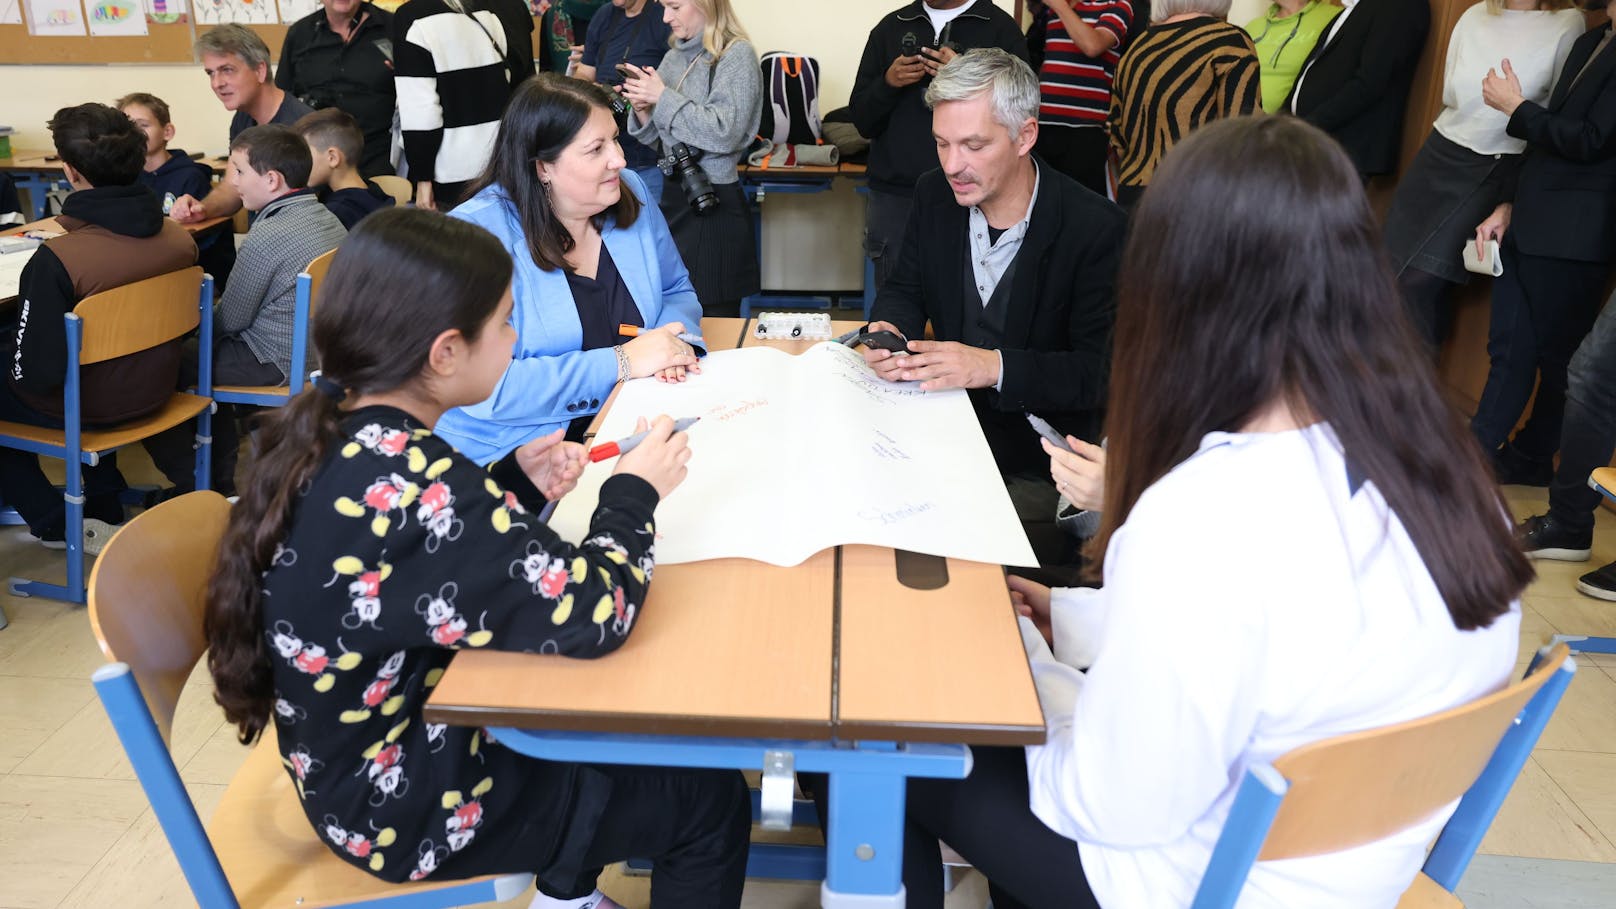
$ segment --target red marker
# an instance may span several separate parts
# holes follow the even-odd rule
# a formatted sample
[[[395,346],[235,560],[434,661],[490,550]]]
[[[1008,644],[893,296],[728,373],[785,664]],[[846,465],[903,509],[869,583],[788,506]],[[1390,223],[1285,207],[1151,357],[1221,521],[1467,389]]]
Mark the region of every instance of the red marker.
[[[641,443],[649,433],[649,430],[636,433],[619,440],[592,447],[589,452],[590,462],[597,462],[625,454]],[[685,431],[699,421],[699,417],[676,419],[673,432]]]

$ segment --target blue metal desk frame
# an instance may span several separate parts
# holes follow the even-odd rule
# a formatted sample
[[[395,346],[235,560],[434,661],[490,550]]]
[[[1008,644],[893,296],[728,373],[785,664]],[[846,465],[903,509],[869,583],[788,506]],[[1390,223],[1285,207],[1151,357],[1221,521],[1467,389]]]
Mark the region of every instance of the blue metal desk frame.
[[[47,192],[59,185],[66,187],[66,182],[59,162],[53,166],[36,168],[30,167],[24,168],[14,167],[7,170],[19,189],[27,191],[31,210],[30,222],[41,220],[44,216]]]
[[[790,195],[809,195],[830,191],[838,178],[857,180],[856,191],[861,195],[868,194],[867,185],[862,174],[793,173],[792,169],[778,169],[763,171],[742,169],[741,183],[751,208],[758,259],[761,270],[763,255],[762,203],[770,193]],[[744,299],[741,305],[741,316],[748,319],[754,310],[761,310],[768,306],[781,307],[829,308],[841,299],[835,295],[803,295],[766,291],[761,291]],[[875,294],[873,262],[864,254],[861,296],[865,320],[868,320]]]
[[[903,909],[907,897],[902,882],[902,851],[906,785],[909,777],[962,779],[969,774],[972,760],[968,746],[950,745],[687,737],[496,728],[493,736],[502,744],[526,755],[549,760],[675,767],[762,769],[765,752],[784,751],[792,754],[796,770],[830,775],[827,827],[826,876],[821,888],[821,906],[829,909]]]

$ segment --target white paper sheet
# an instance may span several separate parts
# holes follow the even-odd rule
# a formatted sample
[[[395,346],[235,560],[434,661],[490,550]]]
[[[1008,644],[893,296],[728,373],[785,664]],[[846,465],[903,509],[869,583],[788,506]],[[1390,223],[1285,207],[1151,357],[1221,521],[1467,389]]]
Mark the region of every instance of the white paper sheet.
[[[720,351],[703,360],[703,372],[676,386],[642,378],[623,386],[597,436],[600,443],[630,435],[639,416],[702,417],[689,434],[692,452],[687,479],[657,508],[657,562],[671,564],[737,556],[790,567],[831,546],[862,543],[992,563],[1026,566],[1037,564],[964,391],[925,393],[914,383],[889,383],[875,376],[857,353],[834,343],[821,343],[797,357],[767,347]],[[601,485],[617,465],[615,459],[588,466],[576,489],[559,503],[550,523],[563,537],[577,541],[585,537]]]
[[[286,24],[290,24],[321,8],[320,0],[278,0],[280,21]]]
[[[21,0],[0,0],[0,25],[19,25],[24,23],[22,11]]]
[[[20,278],[23,268],[32,257],[35,251],[31,249],[23,251],[0,254],[0,302],[18,296]]]
[[[197,25],[208,26],[227,23],[258,24],[275,24],[279,18],[275,0],[196,0],[194,7]]]
[[[144,36],[148,34],[147,23],[141,0],[85,0],[85,9],[91,37],[116,36]]]
[[[86,32],[80,0],[28,0],[27,4],[29,33],[35,36],[83,36]]]
[[[177,24],[186,22],[188,9],[187,0],[145,0],[146,14],[149,22],[156,24]]]

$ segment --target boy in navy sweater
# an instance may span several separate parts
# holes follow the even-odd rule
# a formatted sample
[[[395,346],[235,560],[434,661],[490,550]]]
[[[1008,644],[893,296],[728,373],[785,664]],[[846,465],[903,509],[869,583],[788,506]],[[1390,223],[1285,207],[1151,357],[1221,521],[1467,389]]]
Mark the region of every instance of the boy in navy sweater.
[[[168,104],[152,94],[136,92],[123,96],[114,103],[146,136],[145,158],[139,182],[149,188],[161,201],[163,214],[168,215],[176,199],[186,195],[203,199],[211,189],[214,175],[207,165],[194,159],[184,150],[167,148],[175,133]],[[215,279],[215,293],[221,295],[234,264],[236,250],[230,226],[225,224],[196,236],[200,265]]]
[[[364,146],[364,135],[351,115],[338,108],[327,108],[304,116],[293,127],[309,146],[313,166],[308,181],[309,188],[322,189],[322,201],[350,232],[365,216],[377,210],[394,206],[394,199],[373,182],[364,178],[357,168]]]

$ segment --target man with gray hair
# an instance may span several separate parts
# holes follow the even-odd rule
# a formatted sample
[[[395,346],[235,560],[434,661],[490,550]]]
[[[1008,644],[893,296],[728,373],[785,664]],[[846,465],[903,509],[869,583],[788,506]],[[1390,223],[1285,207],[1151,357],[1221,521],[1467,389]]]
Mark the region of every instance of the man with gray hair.
[[[891,330],[908,340],[905,354],[866,348],[865,359],[885,379],[921,382],[925,391],[966,388],[988,442],[1025,524],[1052,528],[1057,495],[1049,475],[1049,459],[1024,414],[1038,414],[1063,433],[1098,442],[1108,374],[1116,274],[1123,242],[1125,217],[1115,205],[1033,157],[1038,134],[1039,82],[1027,63],[999,48],[971,50],[941,67],[926,93],[941,167],[918,178],[907,230],[895,270],[876,298],[870,330]],[[1033,545],[1060,537],[1036,532]],[[934,340],[923,340],[929,322]]]
[[[228,138],[231,143],[244,129],[269,123],[290,125],[314,110],[277,86],[271,79],[269,47],[258,34],[244,25],[232,23],[217,26],[202,34],[193,48],[200,58],[212,89],[226,109],[234,112]],[[186,194],[176,200],[169,214],[182,223],[235,214],[242,206],[241,199],[230,180],[222,180],[202,201]]]

